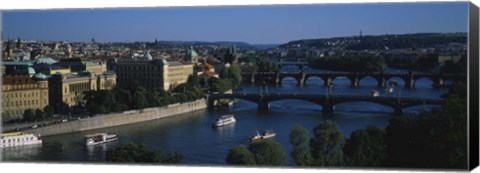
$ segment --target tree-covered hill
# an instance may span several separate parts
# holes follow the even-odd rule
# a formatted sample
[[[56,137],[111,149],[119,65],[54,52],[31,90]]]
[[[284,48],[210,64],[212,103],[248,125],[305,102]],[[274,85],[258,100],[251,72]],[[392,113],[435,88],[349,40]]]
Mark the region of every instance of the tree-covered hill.
[[[417,48],[434,47],[435,45],[439,45],[453,43],[467,43],[467,33],[461,33],[425,33],[403,34],[389,34],[373,36],[369,35],[365,36],[337,37],[333,38],[313,39],[309,39],[292,41],[288,43],[280,45],[279,47],[284,48],[295,47],[299,47],[332,48],[334,47],[339,48],[343,48],[349,50],[380,49],[384,49],[387,47],[390,49]]]

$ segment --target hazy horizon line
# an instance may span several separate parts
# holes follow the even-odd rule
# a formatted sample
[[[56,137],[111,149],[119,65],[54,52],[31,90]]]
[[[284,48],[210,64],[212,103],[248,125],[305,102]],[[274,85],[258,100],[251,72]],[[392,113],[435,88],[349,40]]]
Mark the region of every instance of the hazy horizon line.
[[[94,39],[96,43],[151,43],[155,42],[155,39],[159,42],[173,42],[196,43],[207,43],[226,42],[230,42],[245,43],[249,45],[277,45],[286,44],[290,42],[304,40],[327,39],[341,38],[356,37],[360,36],[359,35],[352,35],[336,36],[326,37],[306,38],[302,38],[296,39],[281,43],[250,43],[245,41],[223,40],[212,41],[192,40],[160,40],[155,38],[151,40],[136,40],[114,41],[105,41],[103,40],[99,41],[93,38],[86,39],[82,41],[76,40],[51,40],[33,39],[27,38],[27,39],[17,36],[17,38],[9,38],[1,41],[14,41],[20,38],[20,40],[24,40],[42,42],[70,42],[74,43],[91,42],[92,39]],[[397,35],[420,34],[453,34],[457,33],[468,34],[468,31],[457,31],[455,32],[418,32],[400,33],[396,33],[374,34],[362,34],[362,36],[372,36],[393,35]]]

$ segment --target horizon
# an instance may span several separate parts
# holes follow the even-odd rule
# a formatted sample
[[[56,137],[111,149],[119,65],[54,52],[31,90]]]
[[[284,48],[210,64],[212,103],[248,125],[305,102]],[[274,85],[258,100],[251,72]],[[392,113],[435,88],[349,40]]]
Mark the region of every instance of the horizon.
[[[228,40],[212,41],[190,40],[181,41],[177,40],[159,40],[157,39],[158,42],[171,42],[194,43],[207,43],[228,42],[232,42],[245,43],[251,45],[278,45],[287,44],[290,42],[305,40],[329,39],[341,38],[358,37],[358,35],[350,35],[346,36],[337,36],[333,37],[317,38],[308,38],[295,40],[291,40],[283,43],[274,43],[268,44],[270,43],[260,44],[251,43],[240,41],[232,41]],[[37,40],[33,39],[23,38],[20,37],[20,40],[25,41],[49,42],[59,42],[80,43],[91,42],[91,37],[90,40],[77,41],[63,40]],[[390,34],[386,33],[389,35],[398,35],[421,34],[468,34],[468,32],[419,32],[417,33],[408,33]],[[154,38],[153,42],[152,40],[132,41],[99,41],[95,40],[96,43],[103,43],[101,44],[108,43],[152,43],[156,40]],[[363,35],[363,37],[370,36],[376,37],[386,35],[384,34],[379,34],[377,35]],[[8,38],[10,39],[2,40],[4,42],[9,40],[11,41],[15,41],[19,38]]]
[[[183,42],[242,42],[254,45],[284,44],[292,41],[308,39],[322,39],[358,36],[362,31],[364,35],[385,35],[421,33],[450,33],[467,32],[468,2],[440,2],[432,3],[421,2],[415,3],[335,4],[321,4],[238,6],[190,7],[165,7],[89,9],[3,11],[3,38],[31,40],[80,42],[90,41],[93,37],[97,42],[152,42],[156,39],[160,41]]]

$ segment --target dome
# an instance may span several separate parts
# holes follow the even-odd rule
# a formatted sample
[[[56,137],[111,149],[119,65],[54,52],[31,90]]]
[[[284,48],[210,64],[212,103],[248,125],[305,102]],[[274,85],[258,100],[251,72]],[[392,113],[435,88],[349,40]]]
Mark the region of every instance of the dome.
[[[35,71],[33,67],[28,67],[28,74],[31,75],[35,74]]]
[[[34,75],[33,78],[39,80],[46,80],[48,77],[42,73],[38,73]]]
[[[154,59],[153,58],[150,53],[150,51],[148,51],[148,52],[144,54],[144,59],[150,60]]]

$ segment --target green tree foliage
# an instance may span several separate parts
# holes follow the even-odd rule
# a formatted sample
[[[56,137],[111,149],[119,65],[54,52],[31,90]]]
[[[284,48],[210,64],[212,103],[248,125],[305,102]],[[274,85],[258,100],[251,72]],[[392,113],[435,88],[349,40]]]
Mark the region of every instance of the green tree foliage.
[[[44,112],[40,109],[36,109],[35,112],[35,119],[38,120],[44,120],[45,119],[44,114]]]
[[[280,68],[281,67],[277,64],[263,57],[261,57],[255,54],[246,54],[240,59],[243,64],[245,64],[241,67],[253,67],[256,72],[278,72]]]
[[[467,135],[466,86],[462,83],[457,83],[449,92],[445,99],[440,111],[424,112],[418,116],[410,117],[401,116],[392,118],[386,130],[385,142],[387,146],[388,159],[385,166],[398,167],[431,168],[446,168],[467,169]]]
[[[240,69],[237,65],[233,64],[231,66],[224,68],[220,75],[220,78],[225,79],[231,80],[230,81],[233,87],[236,87],[240,85],[241,83],[242,78],[241,74],[241,70]]]
[[[52,118],[54,113],[54,110],[53,106],[49,105],[45,107],[44,108],[43,110],[45,118]]]
[[[148,104],[146,96],[145,97],[146,92],[144,92],[141,90],[136,90],[133,95],[133,100],[132,98],[133,104],[133,108],[136,109],[142,109],[148,106]]]
[[[276,165],[285,165],[287,162],[288,156],[287,154],[280,144],[271,139],[266,139],[260,141],[254,142],[250,144],[249,149],[252,154],[253,154],[257,165],[273,166]]]
[[[86,91],[84,94],[84,100],[86,100],[85,108],[92,114],[102,114],[110,112],[114,110],[118,111],[118,106],[114,95],[111,91],[107,90],[100,90],[98,91]]]
[[[122,145],[106,152],[106,160],[110,162],[115,162],[138,163],[180,163],[183,158],[182,154],[176,153],[164,153],[160,151],[151,151],[143,144],[138,145],[131,143]]]
[[[318,68],[330,70],[345,70],[355,72],[382,72],[386,70],[387,66],[383,58],[378,56],[370,55],[364,54],[366,55],[355,55],[341,56],[337,56],[318,58],[313,59],[309,62],[309,66],[313,68]]]
[[[335,123],[331,121],[327,120],[327,121],[321,123],[313,129],[314,137],[310,141],[311,152],[312,156],[315,160],[314,165],[317,166],[344,166],[343,149],[345,142],[343,135]]]
[[[212,92],[224,93],[226,91],[232,88],[232,83],[227,79],[221,79],[212,77],[208,79],[208,81],[209,91]]]
[[[293,148],[291,155],[297,166],[308,166],[312,164],[313,163],[313,159],[310,152],[309,141],[308,131],[299,124],[295,124],[290,134],[289,142],[292,144]]]
[[[349,166],[362,167],[378,167],[382,166],[384,161],[386,158],[386,150],[385,146],[384,141],[385,130],[372,126],[370,126],[366,129],[361,129],[354,131],[351,135],[350,139],[347,140],[345,146],[343,150],[345,154]]]
[[[226,161],[227,164],[238,165],[255,165],[256,163],[254,155],[242,145],[239,145],[234,148],[230,149],[227,156]]]
[[[35,113],[33,109],[26,109],[24,112],[23,116],[23,120],[28,122],[35,121]]]

